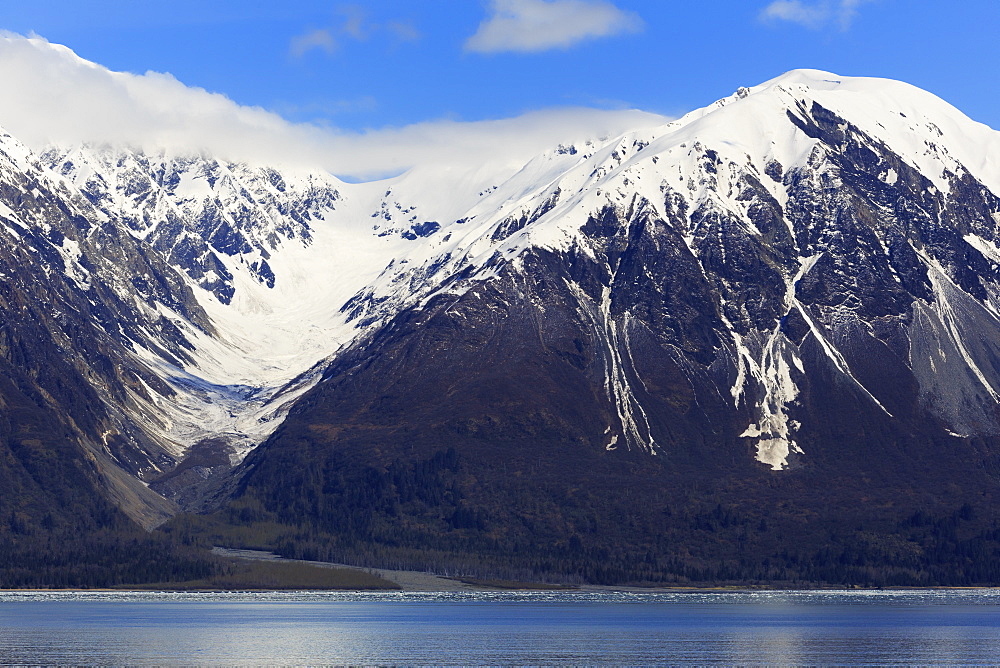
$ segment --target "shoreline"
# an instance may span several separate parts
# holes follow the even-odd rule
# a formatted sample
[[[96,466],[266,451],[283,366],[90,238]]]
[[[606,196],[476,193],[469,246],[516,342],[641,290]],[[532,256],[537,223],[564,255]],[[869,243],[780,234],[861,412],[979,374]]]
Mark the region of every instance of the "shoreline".
[[[889,587],[837,586],[807,587],[782,587],[771,585],[728,585],[624,586],[581,584],[577,585],[557,585],[546,583],[493,581],[470,578],[443,576],[420,571],[373,568],[329,562],[289,559],[265,550],[226,548],[216,546],[210,551],[217,556],[238,560],[301,564],[322,568],[351,570],[376,575],[397,585],[400,589],[337,589],[315,588],[288,589],[284,588],[239,588],[235,589],[178,587],[160,586],[153,588],[143,585],[91,588],[0,588],[0,594],[25,593],[140,593],[220,593],[279,592],[408,593],[506,592],[515,593],[531,593],[546,592],[610,594],[666,594],[796,592],[810,593],[835,592],[853,593],[874,592],[952,592],[1000,590],[1000,585],[968,586]]]
[[[376,574],[399,585],[402,592],[485,591],[572,591],[602,593],[720,593],[799,591],[806,592],[840,591],[851,592],[878,591],[955,591],[1000,589],[1000,585],[988,586],[868,587],[852,585],[813,587],[781,587],[773,585],[715,585],[635,586],[595,585],[590,584],[564,585],[524,582],[515,587],[490,586],[462,581],[478,579],[443,576],[421,571],[383,569],[328,562],[289,559],[264,550],[225,548],[217,546],[210,550],[214,555],[231,558],[307,564],[319,567],[349,569]]]
[[[349,588],[343,589],[309,588],[294,589],[280,588],[195,588],[179,586],[171,588],[167,582],[154,588],[142,585],[90,588],[0,588],[0,594],[25,593],[209,593],[292,592],[395,593],[425,593],[490,592],[531,593],[546,592],[610,594],[666,594],[795,592],[808,593],[837,592],[852,593],[875,592],[951,592],[1000,590],[1000,585],[967,586],[889,587],[865,587],[856,585],[783,587],[774,585],[722,585],[624,586],[583,584],[575,585],[563,585],[546,583],[497,581],[474,578],[444,576],[422,571],[387,569],[357,566],[346,564],[285,558],[266,550],[215,547],[211,549],[211,554],[224,558],[252,561],[298,564],[321,568],[349,570],[376,575],[397,585],[400,589],[381,589]]]
[[[607,585],[583,585],[554,589],[546,587],[505,588],[468,585],[464,587],[448,589],[289,589],[261,588],[222,589],[216,588],[196,589],[192,588],[172,589],[167,587],[145,588],[138,586],[123,586],[119,588],[0,588],[0,595],[22,593],[104,593],[135,594],[142,593],[219,594],[274,593],[357,593],[388,594],[477,592],[538,593],[607,593],[647,594],[784,593],[851,593],[884,592],[890,593],[929,592],[1000,591],[1000,585],[982,586],[885,587],[870,587],[780,588],[760,586],[650,587],[618,587]]]
[[[371,568],[328,562],[292,559],[282,557],[270,551],[219,547],[215,546],[211,550],[212,554],[220,557],[256,561],[303,564],[323,568],[346,569],[374,574],[399,586],[401,591],[492,591],[492,588],[478,587],[464,583],[454,579],[425,572]]]

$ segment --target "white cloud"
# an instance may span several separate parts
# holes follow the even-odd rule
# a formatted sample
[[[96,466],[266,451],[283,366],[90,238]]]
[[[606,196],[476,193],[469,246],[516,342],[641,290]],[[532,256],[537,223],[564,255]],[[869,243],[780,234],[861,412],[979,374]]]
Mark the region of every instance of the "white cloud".
[[[854,20],[859,6],[874,0],[823,0],[819,2],[805,3],[800,0],[775,0],[761,11],[761,17],[766,20],[781,20],[799,24],[812,29],[820,28],[835,22],[841,29],[846,30]]]
[[[394,21],[386,24],[386,28],[394,37],[399,43],[417,43],[421,38],[421,33],[411,24],[404,22]]]
[[[634,32],[642,30],[643,22],[636,14],[623,11],[603,0],[492,0],[492,14],[479,26],[478,31],[464,44],[467,51],[483,53],[510,52],[535,52],[558,48],[567,48],[584,40]]]
[[[800,24],[810,27],[817,27],[829,19],[830,15],[830,9],[828,5],[818,5],[812,6],[804,5],[798,0],[775,0],[762,11],[762,18],[782,20]]]
[[[344,17],[344,22],[341,28],[342,32],[359,41],[363,41],[368,38],[370,29],[365,12],[361,7],[354,5],[341,8],[340,12]]]
[[[400,21],[393,21],[383,24],[371,22],[363,8],[356,5],[348,5],[340,8],[337,13],[343,19],[336,24],[326,28],[311,30],[293,38],[290,43],[289,51],[297,59],[316,48],[332,55],[337,49],[339,39],[341,43],[348,40],[359,42],[368,41],[373,34],[388,33],[395,44],[418,42],[421,36],[420,32],[411,24]]]
[[[837,13],[837,17],[842,29],[847,29],[857,13],[857,8],[861,5],[875,0],[841,0],[839,9]]]
[[[316,168],[355,178],[371,178],[400,172],[415,165],[438,162],[474,164],[488,157],[523,162],[542,150],[558,145],[664,123],[668,119],[638,111],[603,111],[591,109],[561,109],[541,111],[510,119],[477,122],[431,121],[410,126],[355,133],[307,124],[294,124],[264,109],[239,105],[222,95],[186,86],[169,74],[151,72],[141,75],[111,71],[80,58],[69,49],[36,37],[27,38],[9,33],[0,33],[0,89],[17,93],[0,96],[0,126],[36,151],[49,144],[108,143],[181,153],[205,152],[223,159],[270,165]]]
[[[310,51],[317,49],[324,51],[331,55],[336,49],[336,42],[328,30],[322,29],[316,29],[295,37],[290,41],[290,52],[294,57],[299,58],[303,56]]]

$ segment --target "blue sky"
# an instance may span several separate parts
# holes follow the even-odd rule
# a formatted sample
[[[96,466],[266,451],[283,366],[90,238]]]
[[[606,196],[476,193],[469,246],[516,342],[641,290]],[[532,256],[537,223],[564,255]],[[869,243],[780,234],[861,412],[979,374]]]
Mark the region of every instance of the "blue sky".
[[[903,80],[939,95],[979,121],[1000,129],[1000,0],[963,0],[953,3],[924,0],[702,0],[369,0],[364,3],[306,0],[173,0],[169,3],[116,0],[37,0],[6,4],[0,11],[0,30],[44,38],[114,72],[168,73],[180,83],[223,95],[239,105],[259,107],[295,124],[326,127],[335,134],[402,128],[413,124],[500,119],[556,108],[636,109],[674,117],[728,95],[740,86],[753,86],[796,67],[822,69],[845,75],[886,77]],[[40,80],[0,49],[0,71],[7,65],[7,84],[24,91]],[[4,108],[0,102],[0,125],[18,128],[18,119]],[[24,103],[23,117],[40,116],[37,99]],[[67,75],[72,81],[45,93],[53,101],[79,77]],[[384,165],[368,171],[391,171],[396,166]],[[21,71],[11,84],[9,69]]]

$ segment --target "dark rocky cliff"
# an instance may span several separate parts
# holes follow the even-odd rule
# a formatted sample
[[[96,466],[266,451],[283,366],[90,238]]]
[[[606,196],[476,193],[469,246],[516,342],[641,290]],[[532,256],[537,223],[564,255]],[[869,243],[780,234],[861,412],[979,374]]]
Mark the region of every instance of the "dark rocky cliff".
[[[362,559],[597,580],[783,580],[909,583],[984,581],[996,576],[984,556],[996,553],[997,434],[1000,332],[992,298],[1000,276],[987,247],[997,243],[998,198],[969,175],[948,174],[951,190],[945,194],[884,144],[815,102],[787,114],[786,122],[817,141],[805,163],[756,171],[752,164],[725,165],[710,147],[701,147],[702,177],[728,170],[745,214],[704,201],[694,208],[668,187],[655,205],[639,196],[593,213],[568,250],[528,250],[461,294],[444,294],[399,316],[337,358],[276,433],[247,459],[232,507],[253,507],[299,530],[284,547],[289,554]],[[778,181],[788,197],[782,206],[760,179]]]

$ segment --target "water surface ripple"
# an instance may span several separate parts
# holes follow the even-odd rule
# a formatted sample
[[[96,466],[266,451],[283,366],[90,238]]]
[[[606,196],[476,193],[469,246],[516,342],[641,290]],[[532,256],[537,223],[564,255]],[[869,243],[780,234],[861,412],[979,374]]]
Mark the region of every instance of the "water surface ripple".
[[[770,665],[862,664],[869,665],[995,665],[1000,654],[1000,592],[988,590],[730,592],[302,592],[0,592],[0,664],[139,665],[301,665],[318,664],[467,665],[571,665],[575,664]]]

